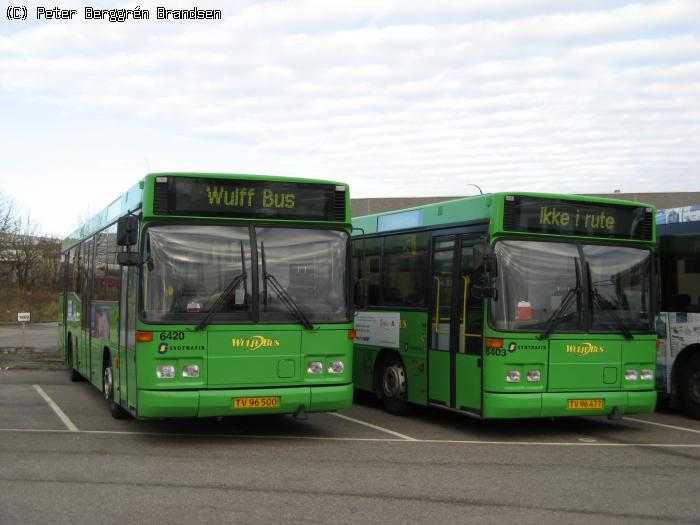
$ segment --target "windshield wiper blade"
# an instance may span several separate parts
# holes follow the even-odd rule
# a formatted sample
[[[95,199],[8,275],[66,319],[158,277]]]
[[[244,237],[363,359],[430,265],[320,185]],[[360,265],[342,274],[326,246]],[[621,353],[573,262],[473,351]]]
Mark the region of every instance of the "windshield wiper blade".
[[[581,272],[579,268],[579,262],[577,258],[573,258],[575,274],[576,286],[568,290],[558,308],[551,314],[546,323],[544,332],[537,337],[540,339],[544,339],[549,337],[558,323],[562,320],[564,315],[568,309],[573,300],[578,299],[579,292],[581,291]]]
[[[540,339],[545,339],[551,334],[556,326],[563,318],[563,316],[574,299],[576,299],[581,288],[577,286],[568,290],[559,306],[549,317],[545,325],[545,330],[537,337]]]
[[[273,289],[277,294],[281,301],[290,312],[298,317],[304,328],[311,331],[314,327],[308,318],[289,294],[281,285],[275,277],[267,272],[264,242],[260,242],[263,277],[263,295],[262,300],[264,308],[267,309],[267,303],[268,299],[267,286],[268,281]]]
[[[307,317],[294,300],[273,275],[265,272],[265,280],[268,281],[273,289],[279,297],[281,301],[290,312],[297,316],[305,329],[312,330],[314,326]]]
[[[206,315],[195,328],[196,332],[202,329],[208,324],[216,313],[221,309],[227,299],[246,278],[246,273],[242,273],[235,276],[223,292],[219,296],[212,306],[211,306]]]
[[[202,330],[210,322],[213,317],[220,309],[228,298],[238,287],[243,281],[244,285],[244,298],[247,294],[247,277],[245,261],[245,254],[242,240],[240,244],[242,272],[233,278],[208,311],[206,315],[195,328],[196,331]]]
[[[599,307],[600,311],[605,312],[611,317],[620,329],[626,339],[633,339],[633,335],[624,321],[617,312],[618,305],[604,298],[594,286],[592,292],[594,303]]]

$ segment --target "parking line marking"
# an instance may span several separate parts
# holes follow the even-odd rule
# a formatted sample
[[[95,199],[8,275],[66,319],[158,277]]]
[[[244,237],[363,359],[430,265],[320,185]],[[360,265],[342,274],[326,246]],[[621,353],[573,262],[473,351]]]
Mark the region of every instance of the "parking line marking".
[[[49,405],[52,409],[65,425],[69,431],[74,432],[79,432],[79,429],[75,425],[61,409],[50,397],[39,385],[34,384],[33,387]]]
[[[416,439],[406,435],[363,421],[341,414],[333,412],[328,412],[328,414],[333,416],[353,422],[373,429],[393,435],[407,441],[417,441]]]
[[[150,436],[192,438],[205,438],[252,439],[316,441],[399,443],[455,444],[498,446],[502,445],[521,446],[552,446],[575,447],[605,447],[628,448],[667,448],[700,449],[700,444],[646,443],[615,443],[557,442],[511,441],[448,440],[430,439],[367,438],[329,437],[316,436],[274,435],[224,434],[203,434],[156,432],[94,430],[79,430],[79,434],[134,436]],[[74,431],[55,429],[24,429],[0,428],[0,432],[17,433],[37,433],[70,434]]]
[[[662,427],[677,430],[700,434],[700,430],[693,429],[677,426],[654,422],[644,420],[635,418],[632,418],[624,416],[622,421],[626,420],[641,423]]]

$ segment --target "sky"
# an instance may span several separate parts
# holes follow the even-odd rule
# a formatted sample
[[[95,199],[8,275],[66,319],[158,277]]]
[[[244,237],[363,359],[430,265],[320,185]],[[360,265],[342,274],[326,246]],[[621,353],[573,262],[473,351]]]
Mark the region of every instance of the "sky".
[[[184,171],[268,174],[349,182],[352,197],[460,196],[482,191],[541,191],[570,193],[697,191],[700,180],[700,0],[619,1],[611,0],[493,0],[488,2],[463,0],[241,1],[145,0],[140,3],[93,0],[27,4],[27,20],[8,20],[6,0],[0,1],[0,195],[11,198],[48,234],[64,238],[82,219],[103,208],[149,172]],[[114,23],[84,18],[84,6],[102,9],[149,9],[150,19]],[[156,20],[156,9],[221,8],[221,20]],[[78,10],[72,20],[36,20],[36,6]]]

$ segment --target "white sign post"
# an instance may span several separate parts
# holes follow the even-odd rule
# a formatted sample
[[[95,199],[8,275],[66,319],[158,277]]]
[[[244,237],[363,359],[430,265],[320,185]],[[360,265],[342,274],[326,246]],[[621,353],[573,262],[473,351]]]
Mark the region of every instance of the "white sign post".
[[[26,323],[30,321],[30,312],[18,312],[17,317],[18,322],[22,323],[22,350],[24,353],[26,346],[26,332],[25,334]]]

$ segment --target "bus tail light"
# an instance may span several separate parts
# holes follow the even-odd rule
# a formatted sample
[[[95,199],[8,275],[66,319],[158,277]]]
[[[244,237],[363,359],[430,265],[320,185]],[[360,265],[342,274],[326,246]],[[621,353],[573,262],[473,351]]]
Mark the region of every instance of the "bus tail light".
[[[149,331],[136,331],[135,336],[136,341],[139,342],[152,342],[153,340],[153,333]]]
[[[486,338],[485,343],[486,348],[500,349],[503,348],[503,339],[497,338]]]

